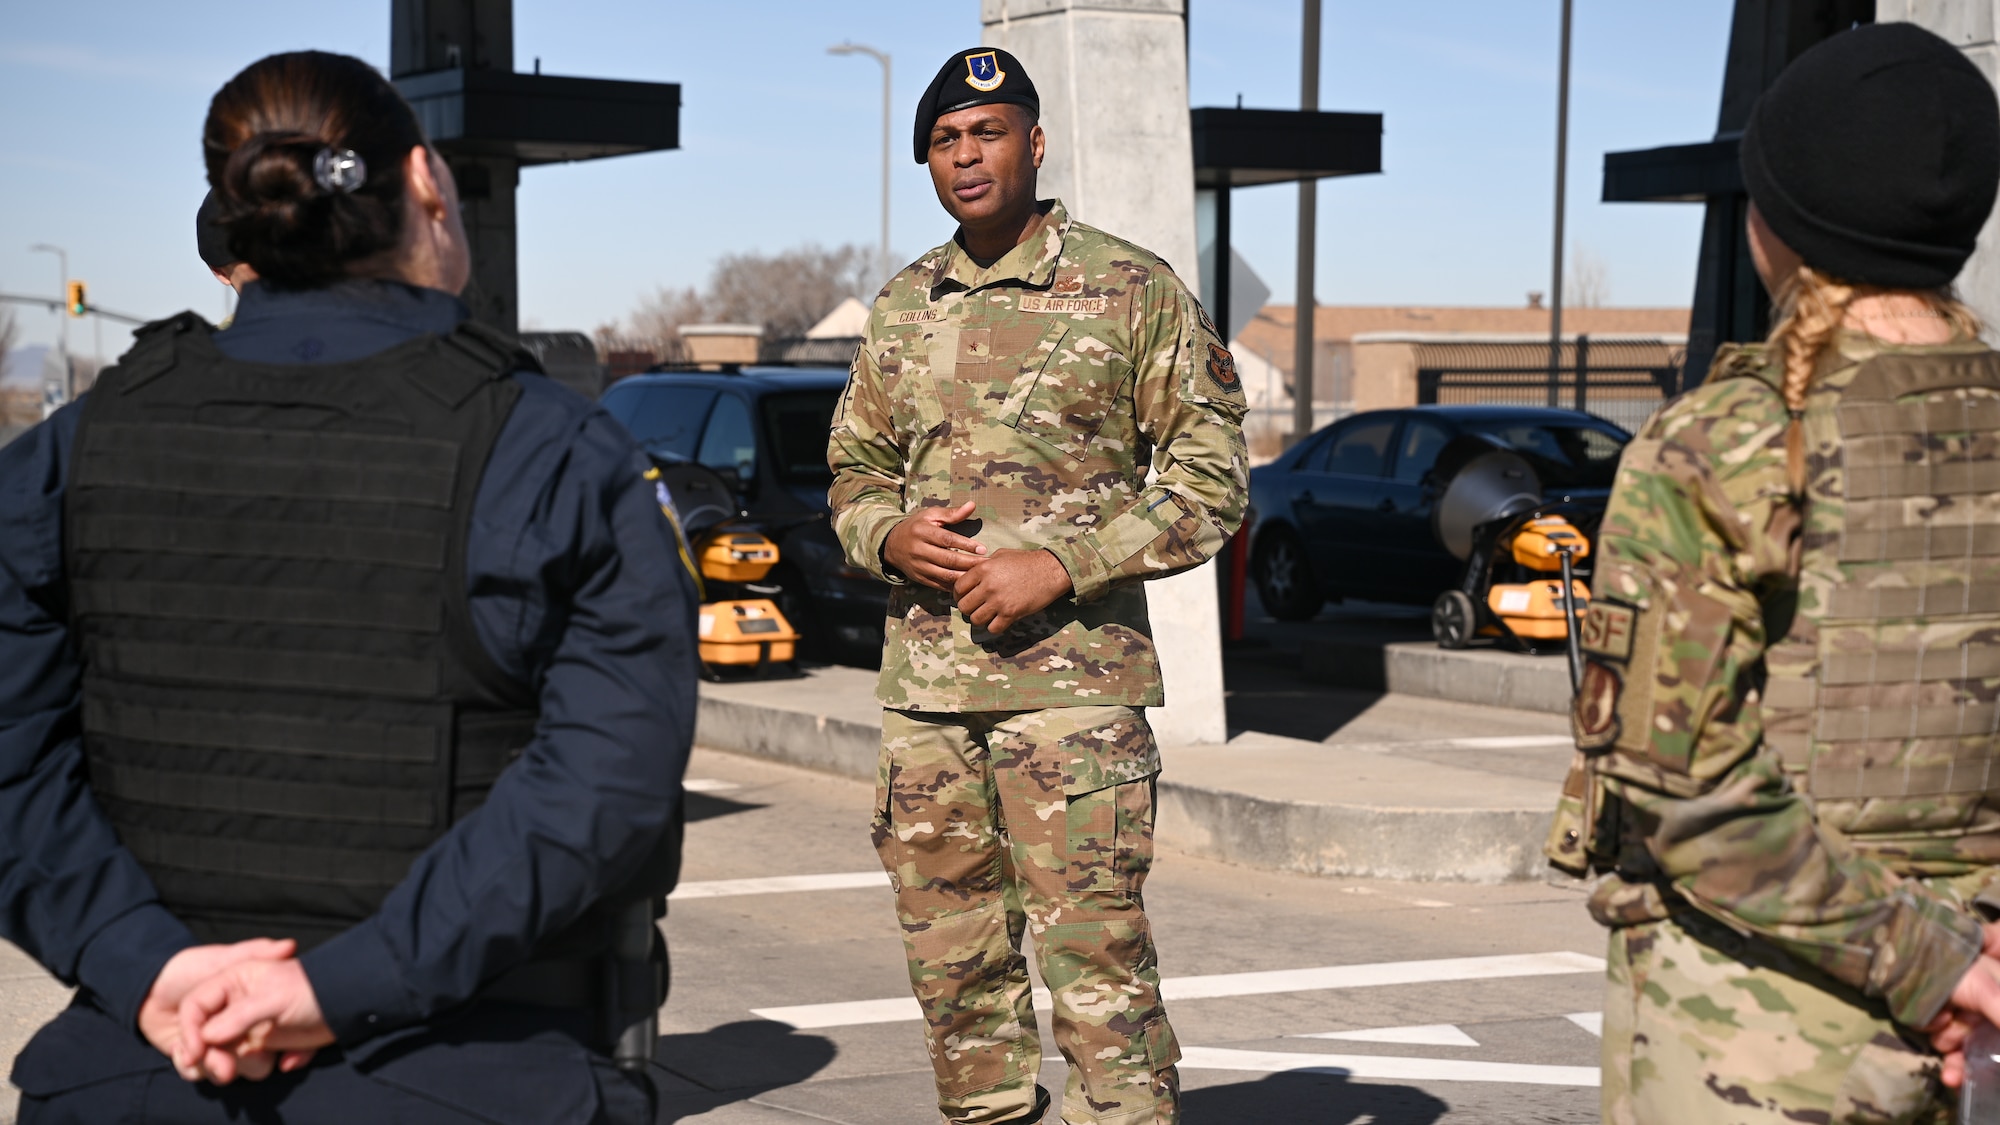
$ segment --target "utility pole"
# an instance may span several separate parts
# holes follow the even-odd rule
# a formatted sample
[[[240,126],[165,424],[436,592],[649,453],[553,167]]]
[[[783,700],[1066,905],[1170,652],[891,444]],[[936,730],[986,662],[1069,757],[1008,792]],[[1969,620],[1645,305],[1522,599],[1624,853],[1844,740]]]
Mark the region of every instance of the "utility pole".
[[[890,246],[890,219],[891,161],[893,130],[892,118],[891,55],[875,48],[848,42],[828,48],[828,54],[839,55],[867,54],[881,64],[883,77],[883,104],[882,108],[883,130],[880,245],[881,267],[885,278],[896,269]]]
[[[1299,182],[1294,353],[1294,419],[1289,444],[1302,440],[1314,430],[1314,380],[1316,207],[1317,179],[1307,178]],[[1301,110],[1318,110],[1321,12],[1320,0],[1303,0]],[[1231,264],[1222,260],[1217,267],[1226,272]]]
[[[73,398],[73,371],[69,355],[67,323],[69,316],[66,306],[69,274],[66,250],[50,244],[34,244],[29,251],[52,253],[58,257],[60,278],[56,290],[59,327],[58,355],[62,370],[62,384],[59,401],[45,390],[45,412],[52,412],[54,407]]]
[[[1573,0],[1562,0],[1555,183],[1555,202],[1552,258],[1551,309],[1547,406],[1552,408],[1560,406],[1560,375],[1562,336],[1567,129]]]

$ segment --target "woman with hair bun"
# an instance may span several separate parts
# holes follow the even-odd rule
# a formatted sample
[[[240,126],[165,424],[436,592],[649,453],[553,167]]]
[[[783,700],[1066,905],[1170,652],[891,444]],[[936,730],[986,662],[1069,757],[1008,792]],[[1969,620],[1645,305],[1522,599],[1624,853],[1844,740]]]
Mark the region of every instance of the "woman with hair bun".
[[[2000,108],[1985,77],[1946,41],[1908,23],[1845,30],[1796,59],[1755,106],[1741,145],[1750,248],[1778,315],[1765,344],[1720,352],[1706,384],[1663,407],[1625,451],[1605,520],[1584,642],[1588,664],[1572,717],[1580,751],[1565,797],[1582,819],[1558,824],[1549,852],[1560,867],[1600,871],[1590,910],[1611,932],[1603,1043],[1606,1122],[1944,1122],[1953,1119],[1944,1088],[1963,1076],[1961,1046],[1969,1021],[2000,1016],[2000,663],[2000,360],[1952,289],[2000,190]]]
[[[474,323],[458,298],[471,269],[452,176],[393,87],[359,59],[302,51],[260,59],[215,94],[202,135],[213,211],[233,258],[255,269],[228,330],[187,313],[148,326],[88,395],[0,451],[0,932],[77,990],[74,1004],[36,1035],[14,1064],[23,1122],[651,1122],[645,1052],[663,966],[652,909],[677,874],[681,780],[693,734],[696,593],[638,447],[606,414],[545,378],[510,338]]]

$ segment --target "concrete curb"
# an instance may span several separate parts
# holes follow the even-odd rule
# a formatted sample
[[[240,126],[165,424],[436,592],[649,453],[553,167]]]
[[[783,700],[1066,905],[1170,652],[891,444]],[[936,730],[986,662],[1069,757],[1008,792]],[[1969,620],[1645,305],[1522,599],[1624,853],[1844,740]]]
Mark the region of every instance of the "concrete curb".
[[[1544,863],[1540,852],[1553,812],[1513,809],[1480,810],[1371,807],[1287,801],[1171,783],[1163,779],[1158,788],[1160,838],[1179,851],[1245,866],[1318,875],[1370,877],[1401,880],[1494,883],[1536,879]]]
[[[1498,882],[1534,879],[1541,865],[1539,850],[1552,814],[1544,809],[1415,808],[1334,804],[1282,799],[1174,781],[1174,752],[1171,746],[1162,751],[1168,765],[1158,787],[1158,834],[1162,845],[1194,855],[1270,870],[1425,881]],[[696,742],[706,748],[754,756],[869,782],[876,781],[880,739],[879,724],[713,695],[705,691],[700,701]]]
[[[1423,696],[1521,710],[1567,714],[1571,698],[1566,664],[1560,656],[1534,657],[1491,649],[1444,650],[1429,642],[1398,642],[1385,644],[1345,643],[1308,649],[1302,652],[1302,673],[1307,678],[1337,686]]]

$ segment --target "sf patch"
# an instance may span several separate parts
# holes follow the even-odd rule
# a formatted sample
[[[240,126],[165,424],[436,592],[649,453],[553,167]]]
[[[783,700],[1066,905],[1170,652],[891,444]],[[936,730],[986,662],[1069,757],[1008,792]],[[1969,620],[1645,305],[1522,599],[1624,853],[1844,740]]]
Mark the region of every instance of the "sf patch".
[[[966,55],[965,60],[968,71],[965,81],[968,86],[983,93],[995,90],[1005,81],[1007,74],[1000,68],[995,51],[986,51]]]
[[[1241,384],[1231,353],[1220,345],[1212,342],[1207,344],[1206,372],[1209,379],[1221,392],[1228,394],[1235,394],[1241,391]]]
[[[1579,636],[1580,646],[1585,652],[1623,663],[1631,658],[1639,612],[1635,607],[1606,599],[1592,599]]]
[[[1586,662],[1582,679],[1572,708],[1572,728],[1577,747],[1586,753],[1599,753],[1611,747],[1617,740],[1621,732],[1618,705],[1623,689],[1623,679],[1619,672],[1606,664],[1592,660]]]

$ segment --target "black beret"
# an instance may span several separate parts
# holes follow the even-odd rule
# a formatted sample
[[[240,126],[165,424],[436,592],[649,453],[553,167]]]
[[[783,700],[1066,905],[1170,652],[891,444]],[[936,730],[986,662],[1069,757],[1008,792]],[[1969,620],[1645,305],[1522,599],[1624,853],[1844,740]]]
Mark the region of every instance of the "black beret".
[[[211,191],[204,198],[197,211],[196,222],[197,247],[200,258],[214,271],[221,272],[238,263],[239,259],[229,249],[227,231],[220,222],[219,207]]]
[[[1965,264],[2000,192],[2000,104],[1982,72],[1946,41],[1912,23],[1865,25],[1836,35],[1796,58],[1755,104],[1740,146],[1745,188],[1772,231],[1809,265],[1844,282],[1924,290],[1949,285]]]
[[[939,116],[980,105],[1004,103],[1024,106],[1039,117],[1040,107],[1038,94],[1023,65],[1009,52],[995,48],[973,48],[954,53],[937,73],[921,98],[916,115],[913,148],[916,163],[926,163],[930,133]]]

